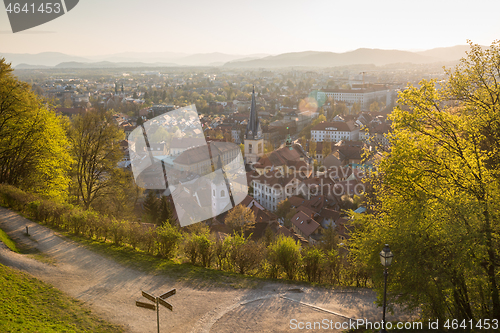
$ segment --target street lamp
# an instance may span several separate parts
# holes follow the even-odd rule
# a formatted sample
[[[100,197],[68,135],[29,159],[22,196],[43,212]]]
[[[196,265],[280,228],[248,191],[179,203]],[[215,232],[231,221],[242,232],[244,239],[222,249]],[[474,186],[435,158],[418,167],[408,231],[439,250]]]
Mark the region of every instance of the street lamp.
[[[394,255],[391,251],[387,243],[385,246],[379,255],[380,255],[381,262],[384,267],[384,288],[383,309],[383,316],[382,323],[383,323],[380,333],[385,333],[386,332],[385,328],[386,322],[385,324],[386,302],[387,280],[388,273],[387,268],[391,265]]]

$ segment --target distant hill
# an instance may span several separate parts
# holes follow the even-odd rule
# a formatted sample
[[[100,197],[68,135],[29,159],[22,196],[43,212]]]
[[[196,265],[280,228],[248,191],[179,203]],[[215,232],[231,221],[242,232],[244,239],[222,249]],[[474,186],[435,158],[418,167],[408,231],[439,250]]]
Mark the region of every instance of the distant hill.
[[[58,68],[100,68],[133,67],[160,67],[183,66],[220,66],[230,61],[239,60],[246,60],[262,58],[269,55],[267,54],[236,55],[220,53],[214,53],[196,54],[188,55],[184,53],[174,52],[128,52],[109,55],[93,56],[86,58],[80,57],[54,52],[44,52],[46,53],[29,54],[0,53],[0,57],[5,57],[7,61],[12,63],[12,66],[20,69],[41,68],[36,66],[54,66]],[[89,66],[83,65],[88,63]],[[21,67],[16,67],[21,64]]]
[[[16,69],[44,69],[51,68],[51,66],[37,65],[32,65],[28,64],[22,63],[14,67]]]
[[[72,68],[80,69],[101,68],[129,68],[152,67],[174,67],[178,65],[171,63],[153,63],[131,62],[116,62],[103,61],[101,62],[86,63],[74,62],[63,62],[53,67],[61,69]]]
[[[414,52],[421,55],[426,56],[432,57],[447,61],[455,61],[460,59],[466,56],[466,52],[470,50],[470,45],[456,45],[458,46],[448,47],[436,48],[424,51],[418,52]],[[483,50],[484,49],[489,47],[483,46]]]
[[[69,55],[63,53],[55,52],[46,52],[35,54],[26,54],[6,53],[0,52],[0,57],[3,57],[15,67],[20,64],[38,65],[47,66],[54,66],[62,62],[91,62],[87,58]]]
[[[276,55],[259,54],[239,55],[220,53],[187,54],[178,52],[128,52],[88,57],[79,57],[56,52],[47,52],[35,54],[0,53],[0,57],[5,57],[16,69],[30,69],[51,67],[62,68],[109,68],[194,66],[223,66],[227,68],[269,68],[292,67],[331,67],[355,65],[371,65],[382,66],[392,64],[405,63],[410,64],[447,63],[456,61],[465,56],[469,46],[465,45],[439,48],[418,52],[361,48],[356,50],[342,53],[310,51],[287,53]]]
[[[243,61],[235,61],[224,64],[225,67],[248,67],[255,68],[292,67],[296,66],[311,67],[331,67],[361,64],[373,64],[379,66],[395,63],[429,63],[437,61],[439,59],[406,51],[392,50],[368,49],[356,49],[358,50],[342,53],[324,52],[306,51],[308,52],[287,53],[255,60]]]
[[[207,66],[213,64],[219,64],[221,65],[228,62],[240,59],[241,60],[251,58],[251,59],[260,58],[268,55],[266,54],[244,55],[236,55],[220,53],[215,52],[215,53],[196,54],[172,60],[179,65],[190,66]]]
[[[370,64],[380,66],[391,64],[402,63],[422,64],[431,63],[446,63],[458,60],[466,56],[465,52],[469,50],[469,45],[459,45],[459,46],[439,48],[425,51],[417,52],[361,48],[356,50],[342,53],[309,51],[305,52],[287,53],[274,56],[270,56],[259,59],[245,61],[244,60],[227,62],[224,66],[234,68],[240,67],[245,68],[267,68],[290,67],[332,67],[354,65]]]

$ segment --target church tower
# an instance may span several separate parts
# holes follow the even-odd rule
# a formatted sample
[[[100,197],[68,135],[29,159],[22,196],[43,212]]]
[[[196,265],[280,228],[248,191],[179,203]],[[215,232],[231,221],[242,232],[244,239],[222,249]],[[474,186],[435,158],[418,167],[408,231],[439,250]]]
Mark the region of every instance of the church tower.
[[[248,164],[252,164],[257,162],[264,154],[264,140],[260,124],[256,107],[255,96],[255,89],[253,89],[251,107],[250,115],[245,135],[244,142],[245,162]]]

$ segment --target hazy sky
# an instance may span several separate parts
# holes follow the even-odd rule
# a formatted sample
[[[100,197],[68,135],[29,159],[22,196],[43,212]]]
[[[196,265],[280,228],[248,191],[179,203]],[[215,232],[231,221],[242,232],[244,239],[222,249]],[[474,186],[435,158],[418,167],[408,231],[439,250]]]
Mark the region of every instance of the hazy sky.
[[[272,54],[310,50],[341,52],[363,47],[371,48],[412,50],[465,44],[467,39],[479,44],[488,45],[494,40],[500,38],[500,0],[460,1],[421,0],[417,1],[354,0],[348,1],[324,0],[299,1],[293,0],[185,0],[179,1],[157,0],[80,0],[79,4],[65,15],[45,24],[20,33],[12,34],[4,6],[0,7],[0,53],[34,53],[54,51],[75,55],[98,55],[132,51],[137,52],[167,52],[200,53],[219,52],[235,54],[267,53]]]

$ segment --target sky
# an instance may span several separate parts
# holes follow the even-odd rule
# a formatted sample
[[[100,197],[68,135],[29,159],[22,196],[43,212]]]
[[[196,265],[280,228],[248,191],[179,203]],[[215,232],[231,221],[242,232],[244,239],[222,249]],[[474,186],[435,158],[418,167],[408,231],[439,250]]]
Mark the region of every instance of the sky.
[[[243,55],[260,53],[275,54],[313,50],[322,51],[343,52],[360,48],[419,50],[466,44],[468,39],[478,44],[489,45],[496,39],[500,39],[500,1],[424,0],[414,1],[396,0],[354,0],[350,1],[324,0],[299,1],[295,0],[184,0],[180,1],[158,0],[80,0],[75,8],[57,19],[26,31],[13,34],[10,26],[5,8],[0,4],[0,53],[25,53],[58,52],[80,56],[104,55],[125,52],[177,52],[190,54],[216,52]]]

